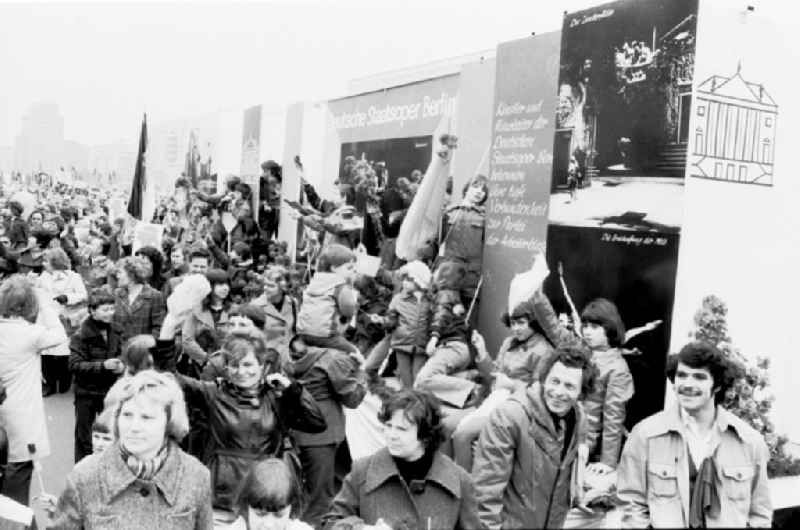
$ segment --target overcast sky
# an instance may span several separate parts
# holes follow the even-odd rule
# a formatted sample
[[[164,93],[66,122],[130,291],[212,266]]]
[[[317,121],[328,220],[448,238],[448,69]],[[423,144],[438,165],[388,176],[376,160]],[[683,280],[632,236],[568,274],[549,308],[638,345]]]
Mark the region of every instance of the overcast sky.
[[[595,0],[493,0],[485,1],[413,0],[341,0],[321,1],[295,0],[286,2],[232,3],[50,3],[0,4],[0,145],[11,145],[20,128],[20,118],[31,104],[41,101],[57,102],[65,119],[65,138],[91,144],[136,137],[143,110],[155,122],[217,110],[264,104],[281,108],[295,101],[343,96],[347,80],[492,48],[500,42],[561,28],[562,13],[600,4]],[[793,0],[750,0],[761,10],[798,13]]]
[[[136,135],[143,110],[154,122],[226,108],[241,108],[260,103],[282,107],[299,100],[328,98],[342,95],[349,79],[492,48],[500,42],[560,28],[563,9],[574,10],[597,4],[589,0],[546,1],[542,0],[495,0],[486,2],[340,0],[245,3],[74,4],[0,4],[0,145],[11,145],[19,130],[21,117],[31,104],[41,101],[57,102],[65,119],[65,138],[94,145]]]

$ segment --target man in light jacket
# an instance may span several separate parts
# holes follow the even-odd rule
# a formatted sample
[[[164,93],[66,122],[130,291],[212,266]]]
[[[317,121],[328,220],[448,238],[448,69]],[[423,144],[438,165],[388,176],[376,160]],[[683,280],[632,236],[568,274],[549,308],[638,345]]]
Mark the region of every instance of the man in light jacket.
[[[578,403],[579,398],[591,390],[596,371],[585,348],[577,345],[558,348],[543,366],[541,380],[514,395],[495,409],[480,436],[473,466],[473,475],[481,523],[486,529],[531,528],[561,528],[567,513],[580,490],[577,482],[578,450],[586,433],[586,419]]]
[[[624,448],[619,467],[618,495],[625,501],[622,523],[627,528],[662,527],[771,527],[772,514],[767,475],[768,449],[762,436],[743,421],[719,405],[736,378],[736,368],[713,345],[693,341],[671,359],[668,372],[676,393],[677,405],[646,418],[634,428]]]

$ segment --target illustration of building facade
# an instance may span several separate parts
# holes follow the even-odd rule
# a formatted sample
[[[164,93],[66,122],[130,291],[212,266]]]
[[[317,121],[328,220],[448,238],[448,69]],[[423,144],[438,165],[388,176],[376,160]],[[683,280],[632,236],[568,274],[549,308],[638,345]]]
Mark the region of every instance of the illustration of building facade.
[[[762,85],[746,81],[742,76],[740,67],[735,74],[729,77],[713,75],[698,86],[694,117],[694,132],[691,171],[692,177],[771,186],[773,177],[775,136],[778,113],[778,106]]]

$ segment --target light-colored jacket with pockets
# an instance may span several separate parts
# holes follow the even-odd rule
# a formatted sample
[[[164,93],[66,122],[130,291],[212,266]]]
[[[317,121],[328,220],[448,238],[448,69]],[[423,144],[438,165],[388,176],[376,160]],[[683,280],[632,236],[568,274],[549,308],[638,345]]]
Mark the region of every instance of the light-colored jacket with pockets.
[[[59,500],[53,524],[47,528],[58,530],[211,530],[213,526],[213,515],[211,503],[211,487],[209,470],[193,457],[185,453],[175,444],[171,442],[169,453],[160,469],[151,480],[140,480],[130,470],[121,456],[119,446],[115,444],[99,454],[89,455],[78,463],[68,476],[66,487]]]
[[[357,309],[357,294],[342,277],[334,273],[322,272],[317,272],[303,292],[302,302],[297,319],[297,333],[313,337],[324,338],[334,337],[338,334],[339,322],[339,317],[351,318]]]
[[[622,524],[627,528],[671,528],[688,527],[690,506],[689,453],[678,408],[674,407],[646,418],[634,428],[625,446],[618,469],[618,494],[625,502]],[[717,476],[716,485],[721,505],[719,518],[707,518],[707,527],[771,527],[772,511],[766,469],[769,453],[763,437],[747,424],[723,408],[717,407],[717,426],[719,430],[719,443],[713,453]]]

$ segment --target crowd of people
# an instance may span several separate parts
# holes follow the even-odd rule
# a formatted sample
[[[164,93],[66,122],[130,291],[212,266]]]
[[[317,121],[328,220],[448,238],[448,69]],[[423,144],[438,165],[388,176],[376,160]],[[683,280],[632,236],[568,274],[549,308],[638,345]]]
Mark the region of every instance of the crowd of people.
[[[753,429],[718,405],[736,375],[724,356],[711,345],[694,342],[683,347],[669,363],[677,404],[625,430],[626,406],[637,394],[626,360],[626,341],[653,325],[627,331],[612,300],[595,299],[569,319],[557,314],[540,287],[501,317],[509,332],[498,351],[489,351],[475,318],[480,296],[488,179],[478,174],[461,190],[448,190],[450,201],[441,211],[441,230],[408,261],[395,255],[398,234],[423,178],[421,172],[393,179],[378,166],[347,157],[338,185],[339,197],[322,198],[305,177],[299,158],[292,178],[302,179],[303,200],[284,203],[307,229],[294,260],[277,236],[283,170],[273,162],[266,162],[257,199],[248,184],[232,176],[216,194],[182,176],[151,219],[164,228],[160,246],[138,246],[130,216],[110,217],[108,192],[86,198],[85,208],[75,208],[74,191],[63,185],[28,190],[21,182],[3,189],[0,231],[0,358],[3,495],[28,506],[36,464],[50,453],[45,406],[46,396],[75,390],[74,466],[60,495],[39,497],[51,528],[401,529],[598,527],[616,512],[621,525],[633,527],[770,526],[772,514],[766,474],[767,445]],[[368,415],[382,428],[378,445],[365,452],[353,425],[357,414]],[[448,164],[455,144],[445,140],[434,157]],[[381,262],[377,269],[365,273],[364,258],[371,255]]]

